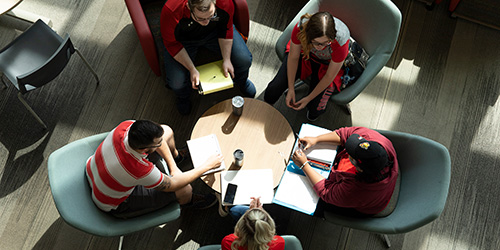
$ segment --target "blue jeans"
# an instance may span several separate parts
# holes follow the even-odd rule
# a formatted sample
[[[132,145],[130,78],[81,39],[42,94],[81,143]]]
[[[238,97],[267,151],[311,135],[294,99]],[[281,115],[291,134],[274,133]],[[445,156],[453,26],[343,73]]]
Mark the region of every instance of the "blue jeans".
[[[231,207],[229,211],[230,216],[236,221],[238,221],[249,208],[249,206],[241,205],[236,205],[232,207]]]
[[[231,53],[231,60],[234,70],[234,76],[233,81],[240,89],[244,96],[249,97],[254,97],[256,93],[256,89],[251,82],[247,81],[252,60],[252,55],[243,39],[233,25],[233,41]],[[180,99],[188,99],[192,90],[189,71],[172,57],[165,48],[164,55],[166,82],[171,89],[175,92],[176,96]],[[216,32],[213,32],[212,34],[199,41],[194,41],[182,42],[184,47],[192,61],[194,62],[199,48],[204,47],[209,50],[220,54],[221,52]]]

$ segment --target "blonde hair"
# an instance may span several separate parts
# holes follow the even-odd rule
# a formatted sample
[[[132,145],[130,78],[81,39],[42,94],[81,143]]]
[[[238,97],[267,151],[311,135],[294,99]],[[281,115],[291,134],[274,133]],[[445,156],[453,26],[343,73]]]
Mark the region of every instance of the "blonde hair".
[[[237,250],[238,247],[242,246],[246,246],[248,250],[268,250],[268,243],[272,241],[275,235],[275,224],[273,219],[267,212],[262,209],[256,208],[247,211],[238,221],[235,227],[234,234],[238,237],[231,245],[231,250]]]
[[[311,42],[313,39],[318,38],[324,36],[328,37],[332,41],[334,41],[336,36],[335,22],[333,16],[328,12],[318,12],[313,15],[307,13],[301,17],[299,24],[300,26],[300,30],[298,34],[298,38],[301,44],[305,60],[310,58],[310,52],[313,46]],[[303,22],[304,19],[308,19],[309,21]]]

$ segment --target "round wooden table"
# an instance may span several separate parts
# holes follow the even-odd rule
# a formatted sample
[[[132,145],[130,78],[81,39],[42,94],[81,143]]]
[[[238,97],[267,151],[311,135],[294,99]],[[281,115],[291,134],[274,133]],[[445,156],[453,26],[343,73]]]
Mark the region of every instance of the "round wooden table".
[[[14,8],[22,2],[22,0],[1,0],[0,3],[0,15],[2,15],[6,13]]]
[[[209,109],[201,116],[195,125],[191,135],[191,139],[197,138],[211,134],[215,134],[219,142],[227,170],[252,169],[272,169],[274,186],[277,187],[283,174],[295,140],[294,134],[290,125],[280,112],[270,105],[262,101],[248,98],[244,98],[245,101],[241,117],[232,114],[232,108],[231,99],[220,102]],[[220,178],[220,173],[214,173],[202,177],[201,179],[214,190],[220,193],[221,189]],[[237,149],[242,149],[244,153],[244,162],[241,168],[236,167],[233,163],[234,160],[233,153]]]

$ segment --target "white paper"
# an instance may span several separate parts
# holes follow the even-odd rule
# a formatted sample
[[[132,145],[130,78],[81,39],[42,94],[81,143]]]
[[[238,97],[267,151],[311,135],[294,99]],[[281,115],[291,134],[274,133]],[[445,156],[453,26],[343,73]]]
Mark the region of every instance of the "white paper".
[[[233,170],[221,172],[221,196],[223,201],[225,195],[228,183],[237,184],[237,188],[233,205],[249,205],[252,197],[259,197],[262,204],[272,203],[274,193],[273,186],[273,175],[271,169],[256,169],[254,170]],[[227,206],[231,204],[223,204]]]
[[[314,213],[319,199],[319,197],[315,192],[312,185],[306,176],[300,175],[286,170],[275,195],[274,199],[300,209],[309,214]]]
[[[211,134],[206,136],[194,139],[187,141],[187,143],[193,164],[193,167],[196,168],[202,166],[207,160],[211,156],[215,154],[221,154],[221,150],[216,136],[215,134]],[[224,170],[226,168],[223,160],[220,167],[205,172],[204,175]]]
[[[334,160],[336,155],[336,150],[337,146],[330,143],[319,143],[314,146],[310,148],[305,151],[308,159],[314,160],[322,162],[331,164]],[[299,135],[299,139],[307,136],[314,137],[332,132],[331,130],[330,130],[313,125],[304,123],[301,127]]]

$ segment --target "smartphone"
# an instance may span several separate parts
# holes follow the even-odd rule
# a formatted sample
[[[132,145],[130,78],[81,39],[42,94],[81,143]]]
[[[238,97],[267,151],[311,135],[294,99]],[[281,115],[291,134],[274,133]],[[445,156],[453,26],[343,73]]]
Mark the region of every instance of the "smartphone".
[[[229,204],[233,204],[237,188],[237,185],[230,183],[228,183],[225,196],[223,202]]]

